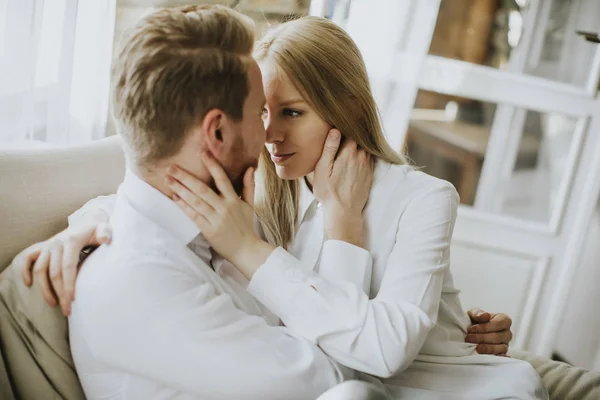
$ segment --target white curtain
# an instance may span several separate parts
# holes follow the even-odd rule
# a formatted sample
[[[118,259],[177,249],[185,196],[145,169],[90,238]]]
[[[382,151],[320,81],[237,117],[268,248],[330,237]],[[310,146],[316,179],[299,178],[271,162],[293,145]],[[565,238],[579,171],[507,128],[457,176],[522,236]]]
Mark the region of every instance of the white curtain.
[[[105,135],[108,113],[110,78],[116,6],[116,0],[0,0],[0,147],[25,147],[80,143],[100,138]]]

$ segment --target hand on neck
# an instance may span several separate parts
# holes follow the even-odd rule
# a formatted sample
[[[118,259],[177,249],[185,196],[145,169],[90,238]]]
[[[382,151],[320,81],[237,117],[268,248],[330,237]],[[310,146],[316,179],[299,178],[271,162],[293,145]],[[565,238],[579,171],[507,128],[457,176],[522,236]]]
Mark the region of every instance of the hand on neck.
[[[169,170],[172,164],[189,172],[205,183],[210,184],[210,175],[203,165],[199,162],[191,163],[177,154],[176,156],[160,161],[151,166],[137,166],[130,168],[138,177],[162,193],[172,200],[174,193],[169,187],[166,180],[169,175]]]

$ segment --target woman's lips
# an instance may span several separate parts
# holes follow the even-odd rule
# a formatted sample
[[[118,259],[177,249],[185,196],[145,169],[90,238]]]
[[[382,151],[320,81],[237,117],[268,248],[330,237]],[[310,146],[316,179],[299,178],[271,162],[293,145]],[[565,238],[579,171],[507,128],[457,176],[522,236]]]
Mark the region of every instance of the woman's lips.
[[[292,157],[295,153],[284,154],[278,153],[280,154],[275,153],[277,154],[271,154],[271,159],[274,163],[278,164],[282,164],[283,163]]]

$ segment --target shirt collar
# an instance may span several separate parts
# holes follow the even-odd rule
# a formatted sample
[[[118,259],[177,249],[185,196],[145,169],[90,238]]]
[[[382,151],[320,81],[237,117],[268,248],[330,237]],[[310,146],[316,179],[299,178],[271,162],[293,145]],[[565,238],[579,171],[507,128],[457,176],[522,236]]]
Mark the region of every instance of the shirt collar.
[[[127,169],[124,180],[119,190],[127,197],[133,207],[162,228],[169,232],[183,244],[187,245],[200,234],[200,230],[192,220],[170,199],[161,192],[140,178],[132,171]]]
[[[305,178],[300,178],[299,181],[298,213],[298,223],[302,223],[307,211],[313,203],[317,201],[313,193],[307,184]],[[391,166],[391,164],[378,158],[375,162],[373,181],[373,186],[380,182],[389,170]]]

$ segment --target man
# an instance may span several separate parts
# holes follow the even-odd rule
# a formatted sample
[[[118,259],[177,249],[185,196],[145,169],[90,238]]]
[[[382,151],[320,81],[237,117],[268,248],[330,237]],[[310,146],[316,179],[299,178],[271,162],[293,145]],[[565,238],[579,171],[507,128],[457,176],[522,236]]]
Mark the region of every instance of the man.
[[[350,371],[327,358],[317,346],[290,333],[285,327],[269,326],[261,316],[261,308],[243,288],[228,283],[211,269],[209,246],[196,243],[198,256],[187,247],[200,235],[199,230],[171,200],[172,194],[165,180],[169,166],[176,164],[208,182],[210,176],[201,159],[207,150],[225,167],[231,180],[241,189],[243,175],[249,167],[255,166],[266,136],[260,114],[265,102],[260,70],[251,57],[253,42],[253,26],[247,18],[225,7],[190,6],[156,12],[145,17],[125,36],[114,71],[114,109],[119,130],[125,142],[128,171],[119,192],[112,222],[113,236],[111,245],[102,247],[92,254],[79,275],[77,295],[69,322],[71,348],[81,382],[88,398],[148,399],[152,398],[259,399],[313,399],[351,375]]]
[[[266,312],[245,289],[221,271],[217,274],[211,267],[211,251],[196,225],[170,200],[173,194],[165,181],[168,169],[175,163],[208,183],[209,175],[202,161],[203,153],[210,152],[224,168],[240,194],[255,165],[266,136],[260,114],[265,102],[260,71],[250,55],[253,44],[253,28],[248,19],[227,8],[212,6],[190,6],[159,11],[145,17],[125,37],[114,70],[114,110],[120,133],[124,140],[128,164],[126,177],[119,191],[113,216],[111,245],[101,247],[90,256],[78,279],[77,300],[69,310],[74,291],[71,286],[76,272],[76,260],[65,260],[71,253],[65,246],[56,251],[42,251],[39,246],[24,254],[21,260],[37,259],[34,266],[48,301],[53,301],[45,266],[50,265],[50,278],[66,314],[71,311],[70,326],[71,348],[87,398],[175,398],[314,399],[331,387],[354,375],[351,371],[329,359],[316,345],[273,323],[269,326]],[[69,267],[62,271],[56,267],[61,263]]]

